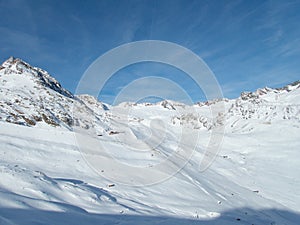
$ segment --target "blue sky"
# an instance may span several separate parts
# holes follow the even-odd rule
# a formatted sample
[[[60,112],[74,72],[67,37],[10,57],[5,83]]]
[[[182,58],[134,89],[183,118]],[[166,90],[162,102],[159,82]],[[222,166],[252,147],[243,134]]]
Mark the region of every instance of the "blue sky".
[[[0,0],[0,60],[3,61],[11,55],[23,59],[33,65],[43,68],[61,82],[64,87],[74,92],[81,77],[90,64],[100,56],[111,49],[129,42],[143,40],[161,40],[173,42],[183,46],[191,50],[202,58],[214,73],[220,84],[225,97],[232,98],[239,96],[240,92],[245,90],[252,91],[263,86],[278,87],[300,79],[300,0],[275,1],[249,0],[242,1],[202,0],[188,1],[164,0],[138,1],[112,0],[102,1],[98,0],[94,1],[18,0],[12,0],[8,1]],[[138,64],[124,68],[112,77],[102,91],[99,99],[111,104],[120,90],[130,82],[136,79],[147,76],[160,76],[171,80],[181,85],[188,93],[194,102],[206,99],[199,88],[185,73],[169,66],[151,62]],[[180,100],[180,96],[172,95],[173,100]]]

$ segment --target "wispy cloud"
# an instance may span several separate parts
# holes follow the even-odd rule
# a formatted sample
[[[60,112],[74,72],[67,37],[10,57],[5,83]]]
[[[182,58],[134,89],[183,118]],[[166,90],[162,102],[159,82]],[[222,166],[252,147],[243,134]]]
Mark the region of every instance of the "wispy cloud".
[[[247,78],[239,81],[233,81],[221,84],[224,96],[230,98],[234,98],[238,97],[241,92],[246,91],[254,91],[259,88],[268,87],[274,88],[283,86],[299,79],[299,72],[290,68],[289,66],[284,65],[280,65],[270,69],[256,73],[252,74],[251,76],[247,76]]]
[[[298,63],[300,56],[300,29],[299,25],[300,17],[300,1],[244,1],[240,0],[232,1],[187,1],[175,0],[171,3],[167,1],[121,1],[117,4],[113,1],[96,1],[83,7],[77,0],[72,3],[46,1],[38,2],[16,0],[14,1],[0,1],[0,12],[2,21],[0,27],[1,58],[5,59],[10,55],[14,55],[28,59],[30,63],[44,66],[54,72],[56,78],[66,84],[72,84],[74,88],[84,72],[93,60],[118,45],[133,41],[148,39],[164,40],[179,44],[190,49],[204,59],[216,76],[222,86],[225,95],[233,96],[246,89],[253,90],[262,86],[283,83],[296,78],[296,74],[300,72]],[[102,91],[103,98],[112,99],[131,81],[147,76],[160,76],[178,83],[189,92],[192,98],[196,101],[203,95],[193,80],[177,71],[168,69],[143,67],[136,69],[123,71],[121,75],[107,83],[107,88]],[[181,59],[180,54],[175,53],[169,56],[162,49],[161,53],[175,62],[180,60],[187,65],[191,64],[190,60]],[[97,94],[99,90],[89,90],[91,85],[86,85],[87,90]]]
[[[283,56],[288,57],[296,55],[300,56],[300,38],[296,38],[298,39],[294,39],[288,42],[286,42],[282,44],[279,46],[277,51],[275,52],[279,55],[277,56]]]
[[[40,40],[38,36],[28,33],[9,28],[4,27],[0,27],[0,39],[3,44],[7,46],[12,46],[16,49],[21,50],[23,49],[25,51],[31,49],[31,51],[36,51],[39,49],[40,45]]]

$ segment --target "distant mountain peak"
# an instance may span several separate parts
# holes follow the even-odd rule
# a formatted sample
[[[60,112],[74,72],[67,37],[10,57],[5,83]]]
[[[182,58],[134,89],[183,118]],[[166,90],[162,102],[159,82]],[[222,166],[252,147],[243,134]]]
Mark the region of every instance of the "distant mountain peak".
[[[271,93],[279,94],[280,93],[289,92],[300,88],[300,80],[299,80],[280,88],[272,88],[268,87],[260,88],[253,92],[250,92],[246,91],[241,93],[240,98],[243,100],[256,100],[260,98],[260,96],[263,96],[268,94]]]
[[[31,65],[24,61],[18,58],[11,56],[2,64],[1,69],[2,70],[4,70],[4,74],[19,74],[33,76],[35,81],[36,82],[43,86],[47,88],[49,88],[67,97],[72,98],[74,97],[72,93],[69,91],[63,88],[59,82],[54,78],[46,71],[40,68],[31,66]]]
[[[106,109],[102,103],[97,103],[95,99],[91,102],[92,97],[85,96],[81,98],[76,97],[70,92],[62,87],[61,84],[46,71],[40,68],[34,67],[20,59],[14,57],[10,57],[1,65],[0,70],[0,121],[5,121],[11,123],[28,126],[33,126],[43,124],[47,124],[56,127],[64,127],[71,130],[75,127],[86,129],[96,126],[107,127],[96,114]],[[73,116],[74,111],[79,112]]]

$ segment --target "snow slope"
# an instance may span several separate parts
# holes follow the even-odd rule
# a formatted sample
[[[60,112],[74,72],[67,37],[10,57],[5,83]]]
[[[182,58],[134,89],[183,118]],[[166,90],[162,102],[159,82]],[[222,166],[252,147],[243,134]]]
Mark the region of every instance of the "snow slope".
[[[300,175],[298,171],[300,161],[299,114],[300,87],[298,82],[281,89],[264,88],[252,93],[243,93],[240,98],[231,100],[226,99],[200,103],[190,106],[170,101],[165,101],[155,104],[146,104],[123,103],[117,106],[109,106],[100,102],[90,96],[74,96],[66,90],[45,71],[31,66],[21,60],[11,58],[2,65],[0,72],[0,200],[0,224],[171,224],[299,224],[300,214]],[[137,182],[156,181],[156,176],[167,174],[172,168],[172,160],[169,165],[161,163],[176,152],[178,145],[186,152],[195,147],[191,157],[184,167],[173,176],[151,185],[133,185]],[[209,168],[204,171],[199,171],[199,164],[203,158],[214,128],[222,126],[226,126],[220,151]],[[91,159],[105,158],[107,153],[120,163],[134,170],[115,172],[119,170],[112,164],[99,171],[91,164]],[[213,118],[210,111],[211,106],[225,106],[224,112]],[[142,172],[144,168],[150,168],[153,173],[146,176]],[[116,182],[115,176],[128,183]],[[189,132],[182,140],[182,131]]]

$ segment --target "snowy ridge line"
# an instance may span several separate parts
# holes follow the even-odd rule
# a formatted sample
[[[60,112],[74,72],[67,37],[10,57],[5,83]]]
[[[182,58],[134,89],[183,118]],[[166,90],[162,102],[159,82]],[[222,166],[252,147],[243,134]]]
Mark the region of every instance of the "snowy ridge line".
[[[291,108],[298,107],[300,101],[285,101],[286,96],[290,93],[295,93],[295,100],[299,92],[300,83],[298,81],[284,87],[275,89],[267,88],[259,89],[254,92],[243,92],[240,98],[231,100],[227,99],[218,99],[192,105],[187,105],[174,101],[166,100],[156,103],[122,103],[117,106],[110,106],[99,101],[93,96],[85,95],[73,96],[70,92],[66,90],[52,77],[45,71],[37,67],[33,67],[24,61],[11,57],[3,63],[0,72],[0,120],[20,125],[31,126],[44,126],[43,123],[49,126],[60,127],[70,130],[79,129],[83,132],[91,132],[102,134],[111,132],[114,128],[109,125],[117,118],[119,109],[124,108],[130,108],[141,111],[146,108],[153,114],[159,115],[163,113],[169,122],[175,124],[188,124],[196,129],[203,127],[210,130],[213,127],[219,124],[213,121],[209,112],[209,106],[224,103],[227,108],[225,115],[220,115],[219,119],[228,118],[235,115],[231,113],[240,111],[247,106],[249,110],[258,111],[254,113],[262,113],[281,111],[285,106]],[[146,119],[140,116],[136,120],[142,123]],[[190,114],[191,109],[196,110],[196,114]],[[272,109],[279,106],[282,109]],[[171,112],[163,112],[168,109]]]
[[[242,224],[285,225],[298,225],[300,218],[300,175],[298,171],[300,155],[300,112],[299,108],[300,96],[299,83],[280,90],[267,89],[257,90],[260,94],[246,94],[236,99],[226,99],[210,101],[193,105],[186,105],[167,100],[156,104],[138,103],[124,103],[114,106],[107,105],[88,95],[69,97],[60,93],[62,89],[43,71],[18,60],[11,59],[6,61],[0,69],[0,224],[16,224],[21,225],[42,224],[46,225],[59,224],[78,224],[163,225],[185,224],[190,225],[233,225]],[[204,171],[199,171],[199,166],[207,152],[206,150],[213,137],[212,127],[217,131],[216,135],[223,135],[222,144],[210,167]],[[212,117],[210,109],[212,105],[217,108],[225,105],[225,113]],[[40,80],[37,70],[53,83],[50,85]],[[225,132],[217,132],[219,124],[224,122]],[[137,187],[135,181],[148,184],[150,179],[151,185],[141,185]],[[156,180],[161,174],[164,179]],[[118,182],[124,179],[127,183]],[[171,157],[177,153],[177,157]]]

